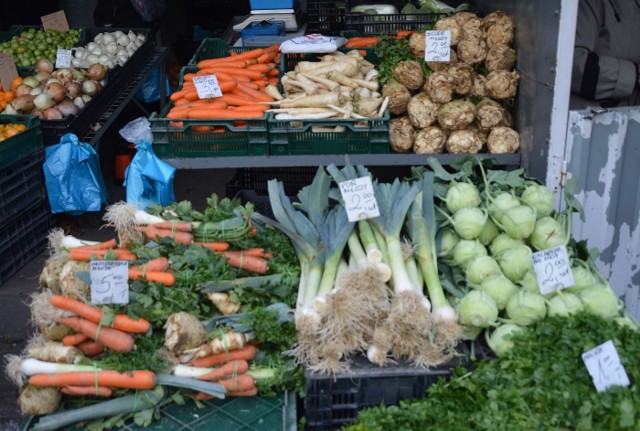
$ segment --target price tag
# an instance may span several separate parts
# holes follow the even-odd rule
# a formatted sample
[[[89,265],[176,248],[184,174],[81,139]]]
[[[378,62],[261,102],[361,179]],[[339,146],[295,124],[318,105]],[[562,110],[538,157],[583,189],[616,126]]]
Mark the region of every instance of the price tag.
[[[69,30],[69,26],[63,9],[59,11],[55,12],[41,17],[42,25],[45,30],[49,29],[53,29],[65,32]]]
[[[11,83],[14,78],[18,75],[17,69],[14,61],[10,54],[0,54],[0,81],[2,84],[3,89],[7,90],[11,88]]]
[[[597,391],[601,392],[612,386],[629,386],[630,382],[626,371],[621,363],[613,342],[610,340],[582,354],[583,361],[592,379]]]
[[[362,177],[345,181],[339,183],[341,194],[344,201],[349,221],[353,222],[370,218],[378,217],[380,215],[379,210],[373,189],[372,182],[370,177]]]
[[[446,62],[450,61],[451,32],[448,30],[432,30],[425,32],[426,42],[425,57],[425,61],[432,62]]]
[[[222,93],[216,75],[205,75],[203,76],[195,76],[193,80],[199,99],[205,99],[217,97],[221,97]]]
[[[91,260],[90,265],[91,291],[91,302],[94,304],[127,304],[129,300],[128,271],[128,262],[124,261],[96,260]]]
[[[575,283],[571,269],[569,265],[569,261],[566,246],[558,246],[549,249],[533,253],[531,257],[541,294],[546,294],[568,287],[573,286]]]
[[[57,68],[68,68],[71,66],[72,50],[66,49],[57,49],[56,61],[55,66]]]

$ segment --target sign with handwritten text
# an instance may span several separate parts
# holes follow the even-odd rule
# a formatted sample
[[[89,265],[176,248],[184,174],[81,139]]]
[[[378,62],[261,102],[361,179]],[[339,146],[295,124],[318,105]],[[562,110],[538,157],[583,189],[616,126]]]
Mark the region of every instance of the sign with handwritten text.
[[[42,16],[41,19],[44,30],[50,29],[54,29],[63,32],[69,31],[69,26],[63,9],[58,11],[47,15]]]
[[[353,222],[370,218],[378,217],[380,215],[378,205],[374,193],[371,178],[367,176],[345,181],[339,183],[341,194],[343,198],[349,221]]]
[[[57,50],[55,68],[68,68],[71,66],[72,50],[59,48]]]
[[[615,346],[610,339],[604,343],[582,354],[582,358],[592,379],[597,391],[601,392],[612,386],[629,386],[630,382],[626,371],[621,362]]]
[[[91,304],[127,304],[129,300],[128,269],[128,261],[101,260],[91,260],[90,265],[91,291]]]
[[[431,30],[425,32],[426,41],[425,56],[425,61],[430,62],[446,62],[450,61],[451,32],[448,30]]]
[[[0,54],[0,81],[4,90],[10,90],[12,81],[18,74],[16,66],[14,61],[10,54]]]
[[[222,97],[222,92],[219,85],[216,75],[195,76],[193,80],[199,99],[206,99],[218,97]]]
[[[546,294],[568,287],[573,286],[575,283],[571,269],[569,265],[569,260],[567,250],[565,246],[558,246],[553,248],[533,253],[531,257],[541,294]]]

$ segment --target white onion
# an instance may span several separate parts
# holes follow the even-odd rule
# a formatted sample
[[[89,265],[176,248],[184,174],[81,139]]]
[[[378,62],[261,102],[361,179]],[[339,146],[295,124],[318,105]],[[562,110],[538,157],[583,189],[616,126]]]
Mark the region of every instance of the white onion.
[[[85,102],[83,98],[84,97],[79,96],[75,98],[74,98],[73,102],[79,109],[83,109],[86,103]]]
[[[98,56],[94,54],[91,54],[86,57],[86,61],[90,64],[93,64],[98,63],[99,56],[98,58]]]
[[[113,43],[115,43],[116,39],[114,35],[111,33],[104,33],[102,40],[102,43],[106,45]]]
[[[77,59],[82,59],[83,55],[83,54],[85,50],[84,48],[76,48],[74,51],[74,57]]]
[[[36,96],[33,101],[35,107],[40,110],[43,111],[51,107],[55,104],[55,102],[53,98],[50,94],[42,92],[42,93]]]
[[[146,40],[144,39],[146,39],[144,34],[140,33],[139,35],[138,33],[137,40],[143,42]]]
[[[126,34],[120,30],[118,30],[113,33],[113,34],[116,39]]]
[[[103,54],[104,53],[102,48],[99,46],[91,50],[91,54],[93,54],[99,56]]]
[[[39,87],[35,87],[28,93],[34,96],[37,96],[42,93],[43,90],[42,87],[38,86]]]
[[[143,46],[141,45],[145,42],[138,39],[135,39],[137,40],[133,42],[137,47]]]
[[[129,58],[128,54],[119,54],[117,57],[117,63],[121,65],[125,63],[128,59]]]
[[[128,37],[130,41],[133,41],[137,39],[137,36],[134,32],[130,30],[128,34]]]
[[[98,44],[94,42],[90,42],[84,47],[89,51],[91,51],[98,46]]]
[[[115,53],[119,50],[119,46],[117,43],[113,42],[108,44],[105,47],[105,49],[108,54],[117,54]]]
[[[117,43],[122,46],[124,46],[128,45],[130,41],[128,37],[127,36],[123,34],[123,35],[118,37],[117,39]]]
[[[109,59],[105,64],[109,69],[113,69],[114,68],[116,64],[115,63],[112,59]]]
[[[109,55],[105,54],[101,55],[100,55],[98,60],[99,64],[104,65],[106,65],[107,62],[111,60],[111,58]]]
[[[86,59],[90,54],[91,56],[90,51],[86,50],[84,50],[83,49],[81,58],[84,60],[86,60]]]
[[[104,37],[104,33],[100,33],[94,37],[94,42],[99,43],[99,44],[103,43]]]
[[[75,58],[71,60],[71,63],[72,67],[77,68],[82,67],[82,64],[83,60],[79,58]]]

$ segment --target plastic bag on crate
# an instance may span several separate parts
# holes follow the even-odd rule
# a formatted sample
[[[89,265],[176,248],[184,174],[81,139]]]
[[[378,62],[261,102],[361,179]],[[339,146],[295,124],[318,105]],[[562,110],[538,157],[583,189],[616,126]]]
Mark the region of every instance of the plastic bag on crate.
[[[290,53],[330,53],[335,51],[347,42],[347,39],[343,37],[333,36],[324,36],[320,34],[312,34],[293,38],[281,43],[280,50],[283,54]]]
[[[97,153],[90,144],[80,142],[76,135],[70,133],[63,136],[58,144],[46,147],[46,156],[43,167],[47,192],[52,213],[68,213],[76,215],[85,212],[101,211],[102,204],[107,204],[107,190],[101,172]]]
[[[173,182],[175,174],[175,168],[158,158],[154,153],[152,147],[152,134],[148,120],[144,117],[140,117],[124,126],[119,132],[122,137],[129,142],[135,144],[136,152],[131,162],[125,171],[125,178],[124,183],[126,190],[126,202],[135,203],[141,208],[146,208],[150,203],[154,203],[165,206],[175,201]]]

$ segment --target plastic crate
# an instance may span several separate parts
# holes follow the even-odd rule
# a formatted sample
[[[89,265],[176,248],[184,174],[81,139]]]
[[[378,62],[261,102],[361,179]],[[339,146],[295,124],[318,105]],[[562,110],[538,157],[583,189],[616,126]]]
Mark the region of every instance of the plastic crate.
[[[250,0],[250,5],[252,10],[278,9],[293,9],[298,4],[298,0]]]
[[[389,152],[389,114],[387,110],[382,117],[376,117],[361,119],[288,120],[276,120],[274,114],[269,114],[268,120],[269,132],[269,151],[271,155],[311,155],[334,154],[380,154]]]
[[[370,36],[384,34],[394,34],[401,30],[418,30],[431,28],[436,21],[448,15],[444,14],[421,14],[419,13],[407,15],[401,13],[393,14],[377,14],[355,13],[350,12],[353,7],[371,2],[360,0],[348,0],[346,3],[346,11],[344,19],[345,25],[343,28],[356,31],[363,35]],[[399,13],[406,2],[402,0],[384,2],[384,3],[395,5]]]
[[[0,115],[0,124],[16,123],[25,125],[27,129],[19,134],[0,142],[0,171],[11,165],[38,149],[43,147],[43,143],[42,130],[40,126],[40,121],[37,117],[25,115]]]
[[[231,46],[221,38],[206,38],[203,39],[187,66],[193,65],[197,65],[198,62],[205,59],[219,58],[228,56],[232,52],[239,53],[245,51],[245,48]]]
[[[267,182],[275,178],[283,183],[285,192],[289,196],[295,196],[304,187],[311,184],[318,168],[316,167],[289,167],[287,168],[243,168],[237,169],[234,175],[226,185],[226,197],[233,197],[239,192],[244,190],[253,192],[259,195],[265,195],[268,193],[267,188]]]
[[[153,41],[149,36],[151,30],[138,28],[128,29],[106,28],[95,28],[87,30],[85,40],[92,41],[96,34],[107,31],[112,32],[120,30],[126,33],[130,30],[146,35],[145,41],[122,66],[118,66],[109,72],[106,79],[107,83],[76,116],[70,116],[62,120],[42,120],[43,137],[45,145],[51,145],[59,143],[61,137],[68,133],[73,133],[80,137],[90,130],[92,124],[98,120],[108,106],[120,95],[131,79],[150,57],[153,51]]]
[[[270,218],[274,218],[273,212],[270,205],[270,201],[268,195],[259,195],[253,190],[241,190],[231,196],[239,199],[243,205],[247,203],[252,203],[254,206],[254,211],[259,213],[265,216]]]
[[[0,230],[3,240],[0,244],[0,286],[43,251],[47,245],[47,235],[55,223],[51,213],[46,199],[42,199],[39,203],[27,210],[22,212],[16,220]]]
[[[440,378],[449,376],[457,362],[430,369],[417,368],[402,361],[386,367],[378,367],[362,356],[357,356],[350,361],[351,373],[339,373],[334,376],[305,371],[306,391],[304,402],[304,416],[307,422],[306,431],[335,430],[356,421],[358,412],[362,409],[382,404],[389,405],[396,405],[402,400],[416,399],[426,396],[426,390]]]
[[[4,228],[14,219],[18,217],[26,210],[47,198],[44,175],[42,167],[45,157],[45,151],[41,148],[25,156],[11,165],[0,170],[0,228]]]
[[[229,398],[224,400],[203,401],[204,408],[198,408],[191,399],[187,399],[184,405],[171,404],[160,409],[160,418],[148,427],[140,427],[130,421],[118,430],[125,431],[162,430],[166,431],[179,430],[255,431],[295,431],[297,423],[295,397],[293,393],[287,393],[268,398],[264,397]],[[21,431],[28,431],[37,421],[30,416],[21,426]],[[80,431],[76,426],[68,430]]]
[[[307,23],[306,34],[319,33],[328,36],[333,36],[338,35],[341,31],[345,29],[345,19],[346,1],[307,0]]]

